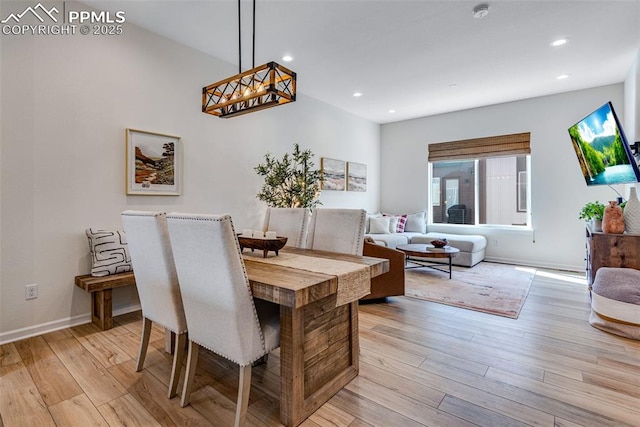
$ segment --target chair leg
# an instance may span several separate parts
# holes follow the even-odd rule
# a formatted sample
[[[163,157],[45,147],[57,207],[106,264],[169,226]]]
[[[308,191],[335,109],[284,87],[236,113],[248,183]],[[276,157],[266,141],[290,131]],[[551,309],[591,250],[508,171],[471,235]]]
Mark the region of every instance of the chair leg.
[[[184,382],[182,395],[181,402],[181,407],[185,407],[189,404],[192,385],[195,374],[197,364],[199,348],[198,344],[192,341],[189,341],[188,355]]]
[[[169,354],[174,354],[174,350],[176,334],[168,329],[165,329],[165,352]]]
[[[234,426],[237,427],[244,426],[246,418],[248,404],[251,385],[251,364],[246,366],[240,366],[239,383],[237,404],[235,422]]]
[[[169,386],[169,391],[168,398],[173,398],[176,394],[177,389],[183,362],[185,354],[185,348],[187,333],[183,333],[181,334],[177,334],[176,344],[175,344],[173,361],[171,374]]]
[[[136,372],[142,370],[146,356],[147,351],[152,327],[152,321],[144,316],[143,321],[142,332],[137,363],[136,368]]]

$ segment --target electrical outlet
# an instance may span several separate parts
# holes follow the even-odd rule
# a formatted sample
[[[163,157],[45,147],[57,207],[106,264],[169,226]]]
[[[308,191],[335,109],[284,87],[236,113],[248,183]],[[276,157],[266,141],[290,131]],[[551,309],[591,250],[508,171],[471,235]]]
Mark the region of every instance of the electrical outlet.
[[[38,294],[38,291],[37,284],[31,284],[25,286],[25,298],[26,300],[33,299],[37,298]]]
[[[498,239],[493,239],[493,244],[494,248],[496,246],[498,246]]]

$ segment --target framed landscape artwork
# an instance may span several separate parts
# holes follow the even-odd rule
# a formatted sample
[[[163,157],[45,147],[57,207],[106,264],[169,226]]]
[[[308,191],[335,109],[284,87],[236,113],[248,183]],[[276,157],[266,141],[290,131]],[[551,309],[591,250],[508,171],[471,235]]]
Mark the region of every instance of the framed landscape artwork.
[[[344,191],[346,186],[345,184],[346,180],[346,172],[345,161],[326,158],[321,158],[321,167],[323,179],[322,180],[322,190],[331,190]]]
[[[126,195],[180,195],[182,182],[182,167],[183,163],[181,141],[180,137],[151,132],[130,129],[126,129]]]
[[[347,191],[366,192],[367,182],[367,168],[366,164],[357,163],[351,162],[347,162]]]

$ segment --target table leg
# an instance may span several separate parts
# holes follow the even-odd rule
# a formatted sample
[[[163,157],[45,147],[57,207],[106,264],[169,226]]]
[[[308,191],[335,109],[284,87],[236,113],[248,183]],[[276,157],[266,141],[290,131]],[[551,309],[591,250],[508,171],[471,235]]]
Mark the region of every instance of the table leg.
[[[300,422],[304,379],[303,368],[303,335],[304,327],[302,314],[302,309],[295,309],[290,307],[280,306],[280,327],[281,331],[280,342],[281,382],[280,407],[280,420],[286,426],[295,426]]]
[[[297,426],[357,376],[359,365],[358,314],[358,301],[335,308],[336,296],[333,295],[297,309],[281,306],[280,315],[281,340],[280,344],[281,377],[280,416],[282,423],[286,426]]]

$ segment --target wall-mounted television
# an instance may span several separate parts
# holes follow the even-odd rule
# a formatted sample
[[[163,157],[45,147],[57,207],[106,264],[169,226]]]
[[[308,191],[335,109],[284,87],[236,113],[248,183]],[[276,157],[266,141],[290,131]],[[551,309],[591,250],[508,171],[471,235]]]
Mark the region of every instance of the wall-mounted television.
[[[640,181],[640,172],[638,161],[633,154],[611,102],[608,102],[568,129],[584,177],[587,185],[605,185],[629,183],[634,183]]]

